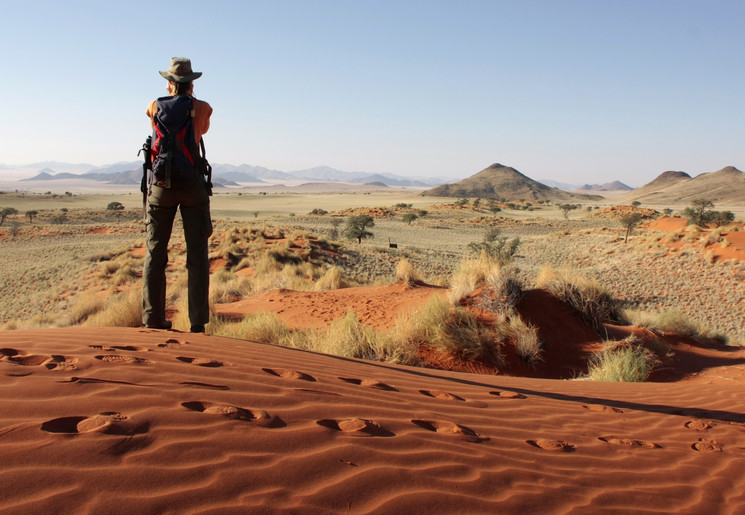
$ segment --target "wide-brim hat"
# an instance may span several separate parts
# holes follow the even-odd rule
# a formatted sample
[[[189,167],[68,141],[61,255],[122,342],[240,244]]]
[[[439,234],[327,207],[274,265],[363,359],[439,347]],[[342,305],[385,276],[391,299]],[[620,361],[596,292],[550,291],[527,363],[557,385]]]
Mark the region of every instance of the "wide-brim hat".
[[[159,71],[159,74],[164,78],[170,81],[179,83],[190,82],[202,76],[202,72],[193,72],[190,59],[182,57],[173,57],[171,60],[169,71]]]

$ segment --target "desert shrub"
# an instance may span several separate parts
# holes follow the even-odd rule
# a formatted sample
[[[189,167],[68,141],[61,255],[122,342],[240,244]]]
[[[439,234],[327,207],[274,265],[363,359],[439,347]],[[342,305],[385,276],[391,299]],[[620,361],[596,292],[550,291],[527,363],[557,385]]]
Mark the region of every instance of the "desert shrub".
[[[333,266],[328,269],[320,279],[315,283],[314,288],[317,291],[323,291],[344,288],[348,286],[348,284],[344,277],[342,268],[338,266]]]
[[[140,327],[142,324],[142,293],[141,288],[133,288],[129,291],[111,295],[106,300],[102,308],[97,312],[86,319],[83,325],[95,327]]]
[[[503,365],[503,357],[500,351],[501,343],[493,330],[480,324],[473,313],[460,307],[454,307],[445,299],[436,294],[423,306],[412,314],[398,319],[396,330],[398,341],[403,341],[415,346],[428,345],[440,351],[456,355],[465,359],[489,358],[492,362]]]
[[[421,279],[418,273],[414,268],[411,262],[405,258],[401,258],[396,265],[396,269],[395,269],[397,281],[401,281],[410,286],[412,286]]]
[[[664,332],[669,332],[685,336],[692,336],[706,332],[705,328],[699,323],[691,319],[681,311],[677,309],[670,309],[660,313],[657,318],[652,328]]]
[[[99,312],[104,306],[104,298],[100,295],[92,291],[88,291],[77,296],[74,303],[70,309],[71,321],[72,324],[78,324],[84,321],[91,316]]]
[[[140,277],[140,268],[136,267],[129,263],[125,263],[124,265],[117,269],[111,278],[111,284],[115,286],[120,286],[128,284],[134,281]]]
[[[387,336],[361,324],[356,313],[352,312],[347,312],[344,317],[331,322],[326,331],[315,331],[311,337],[313,350],[340,356],[384,361],[386,357],[385,349],[387,346],[384,340]]]
[[[626,382],[645,382],[654,369],[658,366],[659,362],[653,352],[636,343],[632,339],[621,342],[609,342],[604,350],[592,356],[588,364],[588,371],[584,378],[593,381]]]
[[[469,250],[476,254],[486,253],[492,259],[496,261],[500,264],[507,264],[512,260],[520,244],[520,238],[514,238],[511,240],[504,236],[500,236],[501,232],[499,228],[489,228],[484,235],[481,242],[473,242],[468,245]]]
[[[624,323],[620,303],[596,280],[588,278],[568,269],[557,270],[550,267],[544,267],[539,274],[536,281],[538,287],[547,289],[553,296],[566,303],[579,313],[585,322],[602,336],[607,335],[603,323]]]
[[[507,317],[503,317],[498,325],[500,333],[506,337],[512,339],[515,343],[517,355],[524,361],[534,367],[538,362],[542,360],[541,353],[543,348],[543,344],[539,338],[537,328],[524,322],[519,316],[514,315]]]
[[[493,292],[493,310],[510,313],[514,312],[515,307],[523,295],[523,287],[518,275],[518,269],[514,267],[492,267],[485,279],[486,285],[490,287]]]
[[[223,270],[216,279],[210,281],[209,302],[212,304],[234,302],[243,298],[249,294],[252,290],[251,281],[246,277],[237,276],[226,270]],[[212,277],[218,276],[217,272]]]
[[[276,313],[270,312],[265,312],[245,317],[241,322],[217,324],[213,327],[211,326],[210,334],[243,339],[275,345],[284,345],[290,340],[290,332],[285,323],[280,319]]]
[[[308,214],[313,215],[324,215],[328,214],[328,211],[320,208],[315,208]]]
[[[107,261],[102,265],[100,270],[99,277],[110,277],[120,268],[121,264],[115,261]]]
[[[483,283],[494,265],[486,254],[482,253],[478,258],[467,257],[462,259],[458,267],[451,276],[450,285],[450,290],[448,296],[451,302],[455,304],[459,302],[464,298],[471,295],[479,285]]]
[[[257,262],[254,268],[254,276],[258,277],[263,275],[281,271],[282,267],[282,264],[275,260],[271,254],[265,252]]]

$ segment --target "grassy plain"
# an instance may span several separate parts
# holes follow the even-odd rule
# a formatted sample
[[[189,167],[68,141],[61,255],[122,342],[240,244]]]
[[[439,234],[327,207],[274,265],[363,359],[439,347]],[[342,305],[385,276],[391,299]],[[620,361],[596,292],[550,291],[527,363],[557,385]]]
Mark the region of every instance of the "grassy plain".
[[[612,198],[570,212],[566,219],[557,207],[548,205],[492,213],[483,205],[456,206],[452,198],[420,197],[416,191],[396,190],[388,192],[352,193],[216,193],[212,199],[212,212],[217,230],[242,226],[287,228],[341,241],[346,253],[345,274],[358,283],[382,283],[395,279],[397,262],[406,257],[427,282],[447,284],[471,243],[481,241],[487,229],[498,228],[504,236],[522,240],[514,262],[527,285],[533,285],[542,266],[570,267],[597,281],[626,306],[640,310],[662,311],[675,309],[699,323],[737,339],[745,338],[741,322],[745,317],[745,267],[741,261],[708,262],[704,252],[691,247],[671,253],[652,232],[636,229],[627,244],[623,243],[624,228],[613,219],[594,216],[602,207],[615,205]],[[57,195],[5,193],[0,196],[0,207],[14,207],[19,213],[8,218],[0,228],[1,285],[0,322],[46,314],[53,319],[56,312],[68,310],[70,294],[85,287],[85,275],[96,273],[97,255],[135,246],[144,236],[140,218],[141,196],[135,193]],[[343,226],[334,227],[334,219],[343,221],[350,212],[366,212],[364,208],[386,208],[375,215],[374,237],[360,244],[342,238]],[[425,209],[428,213],[410,223],[403,222],[403,215]],[[107,204],[120,201],[126,208],[123,212],[106,211]],[[66,209],[66,221],[57,224],[54,218]],[[330,212],[324,215],[309,215],[314,208]],[[31,223],[24,213],[39,211]],[[173,235],[177,246],[181,237],[179,228]],[[671,206],[677,212],[686,206]]]

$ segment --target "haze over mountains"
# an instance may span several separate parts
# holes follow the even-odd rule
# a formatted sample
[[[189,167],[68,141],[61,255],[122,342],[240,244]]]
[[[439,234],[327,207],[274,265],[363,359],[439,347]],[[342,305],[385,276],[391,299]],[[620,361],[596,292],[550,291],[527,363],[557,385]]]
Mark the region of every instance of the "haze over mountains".
[[[597,200],[607,196],[619,202],[630,202],[637,200],[647,204],[686,203],[696,198],[705,198],[717,203],[745,203],[745,173],[732,166],[693,177],[683,171],[666,171],[642,187],[634,189],[619,181],[593,185],[568,184],[550,180],[536,181],[511,167],[496,163],[463,180],[449,183],[443,178],[413,179],[391,174],[375,174],[363,172],[347,172],[324,166],[288,172],[244,164],[240,165],[220,164],[213,165],[213,181],[216,186],[261,186],[285,182],[332,183],[354,184],[381,187],[406,187],[426,189],[422,195],[458,197],[476,197],[507,200],[540,200],[565,201]],[[73,181],[77,180],[98,181],[108,185],[140,185],[142,171],[142,161],[116,163],[101,167],[84,164],[45,162],[22,167],[30,172],[38,165],[36,175],[18,180],[25,182],[41,182],[62,180]],[[17,171],[18,167],[0,164],[0,169]]]
[[[290,172],[280,171],[258,166],[247,165],[213,164],[213,181],[218,185],[232,185],[236,186],[240,183],[251,183],[260,184],[279,181],[340,182],[358,184],[380,183],[393,187],[429,187],[443,183],[446,179],[435,178],[425,179],[412,179],[391,174],[375,174],[363,172],[345,172],[326,166],[322,166]],[[20,181],[45,181],[65,179],[82,179],[104,181],[108,184],[140,184],[142,169],[142,161],[117,163],[103,167],[96,168],[89,165],[67,165],[60,163],[38,163],[46,165],[35,175]],[[89,171],[82,173],[60,172],[52,168],[55,164],[58,169],[69,169],[80,166],[90,166]]]

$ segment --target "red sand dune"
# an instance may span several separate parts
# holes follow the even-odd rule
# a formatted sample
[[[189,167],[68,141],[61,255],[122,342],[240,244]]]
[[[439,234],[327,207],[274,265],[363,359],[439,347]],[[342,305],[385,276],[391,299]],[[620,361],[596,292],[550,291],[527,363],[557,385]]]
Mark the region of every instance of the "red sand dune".
[[[224,316],[240,319],[248,315],[264,312],[275,312],[287,325],[289,329],[303,329],[324,327],[331,321],[341,318],[349,311],[356,312],[361,323],[380,329],[393,327],[398,316],[414,309],[425,303],[434,294],[445,294],[448,290],[442,287],[423,285],[412,287],[400,282],[386,286],[370,286],[315,292],[306,292],[283,289],[277,289],[232,303],[220,304],[215,306],[217,313]]]
[[[515,513],[519,512],[586,513],[630,511],[743,513],[745,509],[745,401],[741,379],[708,384],[704,376],[675,383],[615,384],[477,375],[376,363],[217,337],[140,329],[68,329],[0,332],[0,454],[2,458],[0,508],[5,513],[160,513],[164,512],[421,513]]]
[[[703,250],[712,252],[715,261],[722,261],[732,259],[740,261],[745,260],[745,226],[739,224],[733,224],[741,229],[738,231],[725,231],[721,232],[721,237],[727,240],[727,245],[723,247],[722,243],[714,243],[706,246]],[[684,218],[672,217],[664,217],[653,221],[646,225],[646,229],[669,232],[678,232],[686,228],[687,222]],[[677,249],[684,247],[687,244],[683,242],[669,242],[663,239],[663,243],[667,244],[671,247]],[[702,235],[714,230],[710,228],[703,231]]]

